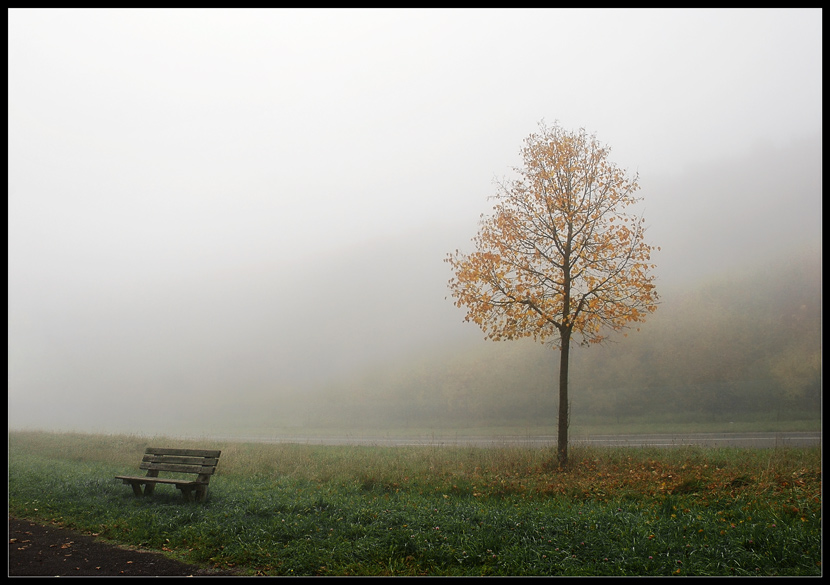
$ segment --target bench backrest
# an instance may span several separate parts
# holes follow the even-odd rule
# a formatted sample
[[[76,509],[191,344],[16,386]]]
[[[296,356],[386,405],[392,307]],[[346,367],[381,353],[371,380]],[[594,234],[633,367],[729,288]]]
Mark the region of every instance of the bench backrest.
[[[157,477],[159,471],[198,474],[198,480],[207,483],[215,472],[221,450],[185,449],[160,448],[147,447],[139,468],[147,470],[147,477]]]

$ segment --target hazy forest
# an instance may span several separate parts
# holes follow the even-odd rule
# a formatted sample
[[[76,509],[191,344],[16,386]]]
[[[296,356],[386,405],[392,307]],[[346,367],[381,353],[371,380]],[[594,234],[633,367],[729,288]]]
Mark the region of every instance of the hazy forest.
[[[714,278],[681,295],[680,302],[657,311],[639,331],[602,346],[575,349],[572,368],[572,416],[599,415],[606,416],[704,414],[720,420],[781,411],[820,412],[821,391],[820,316],[821,300],[817,250],[805,250],[803,257],[789,259],[764,271]],[[556,381],[558,356],[549,347],[531,342],[496,342],[477,346],[468,352],[424,357],[417,365],[400,364],[367,371],[339,387],[331,387],[329,416],[332,421],[388,422],[397,425],[426,426],[432,421],[446,424],[553,423],[557,409]],[[353,398],[343,401],[344,390]]]
[[[727,421],[765,418],[818,419],[821,405],[821,290],[820,249],[808,247],[755,270],[733,271],[699,281],[694,287],[669,292],[672,302],[660,308],[639,330],[602,345],[573,349],[571,371],[571,420],[594,416],[609,421],[646,415],[653,421]],[[223,416],[230,428],[245,421],[245,428],[262,431],[288,426],[376,429],[395,428],[422,429],[479,426],[555,425],[557,410],[557,353],[547,346],[529,341],[481,342],[460,349],[457,343],[432,346],[431,350],[368,366],[353,375],[332,380],[316,394],[299,394],[295,400],[261,397],[257,404],[222,405]]]

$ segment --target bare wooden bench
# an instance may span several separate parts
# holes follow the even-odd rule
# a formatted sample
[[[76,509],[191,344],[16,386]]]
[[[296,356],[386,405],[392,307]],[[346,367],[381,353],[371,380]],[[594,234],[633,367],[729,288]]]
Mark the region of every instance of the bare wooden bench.
[[[211,476],[215,473],[221,450],[159,448],[148,447],[139,466],[141,470],[147,469],[147,476],[115,476],[125,484],[131,485],[136,496],[147,496],[153,493],[156,484],[161,483],[175,485],[182,493],[185,500],[192,500],[195,492],[195,501],[205,501]],[[194,474],[198,476],[195,480],[157,477],[160,471],[184,474]],[[142,494],[142,484],[144,489]]]

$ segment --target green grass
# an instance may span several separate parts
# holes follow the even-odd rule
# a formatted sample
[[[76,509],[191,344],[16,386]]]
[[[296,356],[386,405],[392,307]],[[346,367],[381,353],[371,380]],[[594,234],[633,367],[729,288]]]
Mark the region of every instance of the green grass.
[[[123,436],[13,432],[9,434],[9,514],[98,534],[117,543],[165,552],[172,557],[209,567],[235,568],[244,574],[291,575],[821,575],[821,448],[761,450],[684,448],[664,449],[572,447],[570,468],[557,470],[552,449],[511,448],[323,446],[174,440]],[[224,451],[206,503],[186,503],[172,486],[159,486],[153,498],[134,498],[131,489],[112,478],[119,473],[135,473],[145,445],[203,446]]]

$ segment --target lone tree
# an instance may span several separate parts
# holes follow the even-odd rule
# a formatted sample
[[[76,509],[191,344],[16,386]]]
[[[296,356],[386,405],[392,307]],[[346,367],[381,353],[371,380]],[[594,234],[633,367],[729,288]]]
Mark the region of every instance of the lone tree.
[[[581,345],[604,342],[608,331],[626,330],[631,323],[642,322],[656,307],[658,298],[650,271],[650,254],[655,248],[644,243],[644,219],[630,213],[628,208],[642,199],[633,196],[639,185],[608,160],[609,149],[583,130],[573,133],[540,123],[539,132],[526,137],[521,153],[525,165],[515,169],[519,178],[499,184],[492,215],[482,217],[478,234],[473,240],[477,250],[469,255],[456,251],[445,259],[454,269],[449,284],[456,306],[468,309],[465,320],[477,323],[491,340],[506,340],[529,337],[541,342],[551,339],[551,345],[560,350],[557,457],[560,467],[568,464],[568,368],[571,340],[578,339]]]

